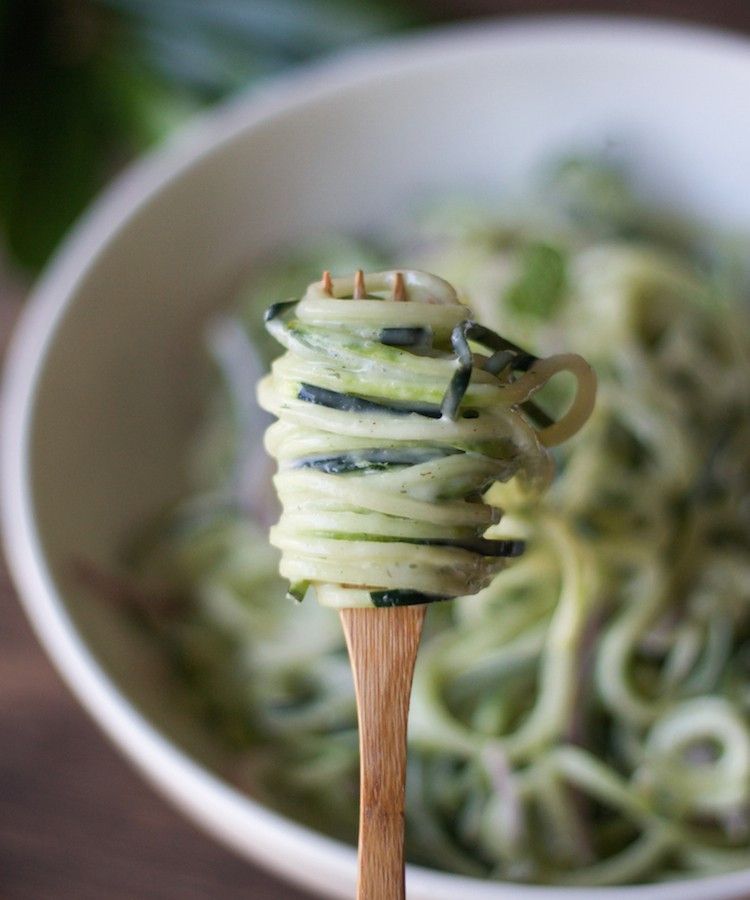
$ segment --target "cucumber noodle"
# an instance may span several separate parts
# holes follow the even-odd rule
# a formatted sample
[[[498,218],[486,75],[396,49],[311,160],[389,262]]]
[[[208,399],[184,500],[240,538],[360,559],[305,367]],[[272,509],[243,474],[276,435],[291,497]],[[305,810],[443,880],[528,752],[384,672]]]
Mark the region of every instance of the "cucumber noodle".
[[[750,334],[746,313],[747,277],[718,237],[640,209],[617,176],[597,165],[570,162],[545,184],[543,197],[493,211],[452,203],[433,213],[398,255],[451,280],[479,320],[542,356],[570,348],[592,362],[599,379],[598,403],[586,428],[555,452],[557,476],[532,515],[518,478],[493,486],[488,501],[506,511],[492,538],[525,538],[526,553],[479,594],[429,606],[411,705],[407,814],[408,856],[419,864],[480,877],[558,884],[605,885],[697,876],[750,866]],[[235,351],[228,355],[211,340],[224,387],[213,392],[194,458],[196,493],[175,511],[141,557],[142,580],[186,597],[185,609],[151,618],[217,735],[225,738],[254,771],[253,791],[267,801],[332,834],[354,841],[357,786],[356,718],[350,675],[337,615],[316,603],[287,604],[257,503],[246,486],[268,484],[271,471],[247,449],[268,424],[249,404],[243,372],[254,371],[248,336],[268,354],[260,322],[262,308],[331,265],[337,272],[391,265],[393,257],[373,244],[339,238],[255,279],[233,328]],[[382,377],[400,351],[372,342],[363,371],[336,365],[330,374],[367,379],[376,365],[392,400],[440,403],[456,364],[438,360],[439,375],[421,377],[422,358],[409,359],[410,378]],[[331,434],[306,446],[305,430],[296,431],[287,451],[291,459],[372,445],[368,438],[344,432],[349,415],[337,416]],[[277,363],[278,391],[294,406],[294,390],[321,362],[306,350]],[[534,399],[556,414],[567,402],[560,375]],[[479,406],[486,379],[475,375],[466,401]],[[298,315],[296,342],[320,327]],[[454,323],[439,306],[442,341]],[[413,437],[420,444],[432,423],[425,420]],[[360,333],[345,351],[355,355],[365,339]],[[321,472],[283,468],[283,478]],[[512,440],[534,437],[520,424]],[[388,470],[366,477],[401,478]]]
[[[266,447],[280,465],[274,480],[284,511],[278,525],[271,529],[271,543],[283,552],[279,571],[292,582],[291,594],[301,600],[311,585],[320,603],[335,607],[406,605],[477,593],[524,547],[519,541],[492,539],[484,533],[500,520],[500,510],[481,500],[491,484],[519,475],[527,487],[547,485],[552,471],[545,448],[571,437],[592,414],[596,383],[590,367],[578,356],[563,353],[540,361],[473,321],[449,284],[427,273],[406,270],[353,277],[312,283],[302,299],[272,306],[266,316],[268,330],[287,349],[257,388],[261,406],[280,418],[266,432]],[[563,419],[535,431],[520,410],[551,377],[566,370],[578,378],[576,398]]]

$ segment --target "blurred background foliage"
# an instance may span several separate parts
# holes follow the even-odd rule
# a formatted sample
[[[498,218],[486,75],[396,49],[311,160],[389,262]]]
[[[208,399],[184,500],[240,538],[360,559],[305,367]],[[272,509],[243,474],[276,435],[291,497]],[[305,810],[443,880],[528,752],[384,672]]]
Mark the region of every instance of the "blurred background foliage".
[[[750,0],[551,0],[252,0],[0,0],[0,250],[17,274],[32,275],[42,266],[64,233],[101,185],[132,157],[162,137],[193,112],[286,67],[399,30],[435,22],[486,14],[568,13],[572,12],[665,15],[750,31]]]
[[[6,255],[14,266],[33,273],[41,267],[68,227],[97,190],[124,162],[162,137],[192,112],[280,69],[371,38],[428,21],[427,7],[387,0],[69,0],[0,0],[0,227]]]

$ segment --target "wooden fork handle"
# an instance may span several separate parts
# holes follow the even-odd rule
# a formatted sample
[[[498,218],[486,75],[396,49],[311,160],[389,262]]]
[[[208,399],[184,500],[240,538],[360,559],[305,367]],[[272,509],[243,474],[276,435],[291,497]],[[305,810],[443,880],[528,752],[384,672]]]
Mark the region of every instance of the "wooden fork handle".
[[[353,671],[359,719],[360,773],[359,863],[357,900],[403,900],[405,895],[404,876],[404,816],[407,720],[414,666],[426,609],[424,605],[374,609],[347,609],[340,612]]]

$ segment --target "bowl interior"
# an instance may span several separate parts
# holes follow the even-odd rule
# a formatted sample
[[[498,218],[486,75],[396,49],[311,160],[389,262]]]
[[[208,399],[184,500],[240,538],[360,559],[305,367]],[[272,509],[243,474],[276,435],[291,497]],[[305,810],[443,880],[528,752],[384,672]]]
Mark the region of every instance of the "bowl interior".
[[[556,151],[615,147],[656,202],[732,225],[750,223],[750,174],[746,152],[750,115],[750,51],[738,41],[669,28],[628,25],[615,21],[488,27],[402,43],[321,68],[221,112],[122,180],[105,198],[45,280],[38,302],[45,344],[22,331],[16,358],[15,390],[24,396],[24,420],[6,440],[29,442],[23,480],[44,562],[79,633],[122,693],[200,759],[215,760],[215,750],[189,719],[175,712],[169,690],[153,691],[154,657],[116,611],[94,601],[73,576],[73,563],[82,558],[111,568],[124,538],[144,519],[181,494],[185,484],[182,460],[200,407],[201,331],[207,315],[229,299],[236,280],[277,247],[325,230],[383,227],[421,198],[447,191],[516,190],[533,168]]]

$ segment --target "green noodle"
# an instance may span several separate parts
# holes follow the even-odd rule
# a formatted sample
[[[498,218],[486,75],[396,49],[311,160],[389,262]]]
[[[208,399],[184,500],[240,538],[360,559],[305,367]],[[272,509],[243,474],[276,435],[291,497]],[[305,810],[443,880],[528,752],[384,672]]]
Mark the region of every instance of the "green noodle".
[[[282,551],[280,573],[291,581],[293,594],[300,596],[312,585],[321,604],[334,607],[402,605],[452,598],[479,591],[523,548],[519,541],[492,539],[492,527],[502,512],[484,499],[490,485],[519,476],[527,488],[549,480],[550,468],[546,447],[573,435],[591,414],[595,391],[594,373],[579,356],[564,354],[538,360],[472,321],[447,282],[422,272],[408,270],[359,276],[365,297],[358,298],[355,278],[310,284],[302,300],[270,308],[266,327],[286,349],[257,389],[261,405],[280,419],[266,431],[266,447],[280,464],[274,482],[285,511],[271,531],[271,543]],[[573,372],[580,386],[566,416],[536,431],[523,415],[524,404],[558,372]],[[396,333],[401,346],[391,346]]]

